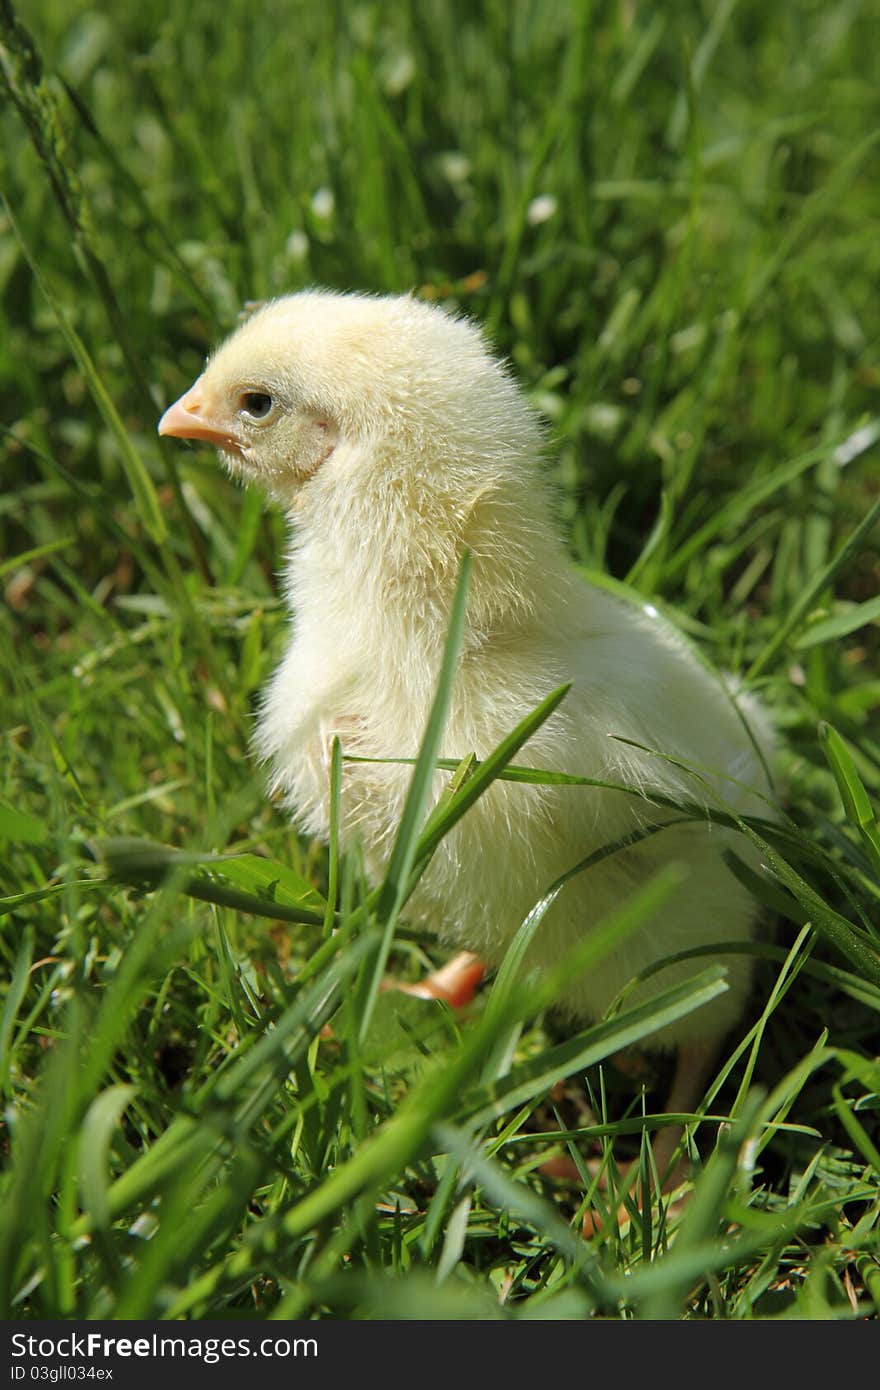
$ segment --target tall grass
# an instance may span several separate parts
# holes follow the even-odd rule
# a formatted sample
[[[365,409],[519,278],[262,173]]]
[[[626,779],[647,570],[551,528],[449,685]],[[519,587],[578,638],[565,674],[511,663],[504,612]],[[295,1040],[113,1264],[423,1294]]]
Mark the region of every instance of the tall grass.
[[[2,533],[4,725],[0,788],[2,915],[0,1303],[9,1316],[749,1317],[871,1317],[880,1305],[880,1072],[877,1038],[880,873],[877,486],[880,235],[874,3],[602,4],[247,4],[127,7],[39,0],[17,16],[2,0],[2,231]],[[275,578],[284,542],[281,518],[222,478],[209,451],[160,451],[154,424],[246,301],[310,284],[420,292],[480,317],[551,424],[548,458],[573,559],[600,581],[668,609],[713,661],[761,691],[785,737],[788,818],[779,830],[748,822],[770,868],[761,880],[733,862],[767,909],[753,1001],[686,1133],[697,1161],[691,1202],[640,1209],[617,1186],[616,1157],[650,1164],[649,1135],[664,1122],[660,1073],[634,1080],[614,1057],[725,987],[708,954],[697,982],[565,1037],[553,1021],[554,977],[524,989],[518,962],[556,887],[550,885],[470,1016],[377,988],[382,974],[418,975],[434,950],[406,921],[406,897],[438,838],[495,776],[516,777],[521,728],[485,763],[451,767],[448,796],[426,824],[423,796],[446,698],[442,681],[385,883],[368,885],[358,859],[300,841],[267,797],[248,750],[254,697],[279,651],[285,623]],[[663,875],[615,915],[568,969],[632,931],[671,887]],[[586,1188],[552,1184],[539,1165],[561,1151],[583,1164]],[[591,1241],[581,1237],[581,1213],[598,1207],[605,1220]]]

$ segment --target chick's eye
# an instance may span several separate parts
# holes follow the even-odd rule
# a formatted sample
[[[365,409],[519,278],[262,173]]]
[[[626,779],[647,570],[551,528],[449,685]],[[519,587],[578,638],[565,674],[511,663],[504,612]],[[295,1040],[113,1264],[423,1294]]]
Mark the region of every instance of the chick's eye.
[[[273,398],[267,393],[252,391],[243,393],[240,398],[240,410],[254,419],[264,419],[269,415],[273,407]]]

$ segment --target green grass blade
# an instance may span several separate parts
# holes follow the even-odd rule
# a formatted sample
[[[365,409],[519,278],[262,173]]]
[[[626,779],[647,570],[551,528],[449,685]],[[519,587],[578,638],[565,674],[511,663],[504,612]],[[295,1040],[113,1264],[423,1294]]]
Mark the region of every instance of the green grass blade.
[[[727,529],[741,527],[759,507],[810,469],[826,459],[832,446],[824,444],[810,449],[741,487],[712,512],[710,518],[692,533],[664,563],[664,579],[667,583],[687,569],[694,559],[706,550],[709,542]]]
[[[838,787],[847,817],[858,832],[876,871],[880,874],[880,826],[877,815],[857,770],[851,754],[844,740],[831,725],[823,721],[819,726],[819,740]]]
[[[10,980],[7,989],[0,1018],[0,1092],[6,1092],[12,1062],[11,1043],[13,1029],[27,989],[33,955],[34,939],[34,931],[31,926],[25,929]]]
[[[638,558],[625,577],[624,583],[635,588],[645,587],[645,573],[652,577],[665,550],[673,523],[673,500],[670,491],[664,488],[661,494],[660,507],[657,517]],[[647,591],[651,588],[649,581]]]
[[[668,1260],[658,1264],[658,1270],[664,1266],[667,1276],[662,1285],[647,1297],[642,1308],[642,1315],[649,1319],[666,1319],[680,1316],[682,1303],[694,1277],[690,1257],[704,1250],[721,1225],[725,1205],[735,1178],[739,1157],[744,1144],[755,1128],[764,1096],[757,1091],[750,1099],[737,1123],[721,1132],[714,1152],[697,1182],[695,1193],[687,1209],[677,1236],[672,1256]]]
[[[471,562],[470,552],[464,552],[450,615],[446,642],[435,694],[418,758],[415,765],[409,790],[384,878],[379,891],[376,910],[384,925],[384,935],[371,974],[362,1012],[360,1039],[361,1044],[367,1031],[385,970],[399,914],[408,894],[412,871],[419,849],[419,834],[436,774],[436,765],[453,688],[464,629]]]
[[[820,896],[782,856],[745,821],[740,827],[761,851],[775,875],[800,903],[809,921],[864,975],[876,985],[880,985],[880,955],[865,939],[864,935],[847,919],[826,904]]]
[[[398,912],[404,900],[406,886],[416,858],[418,838],[435,775],[436,765],[453,687],[464,628],[471,561],[470,553],[465,552],[451,610],[447,637],[435,695],[422,744],[415,766],[400,825],[383,882],[377,907],[380,914],[390,916]]]
[[[580,1071],[639,1041],[711,1001],[727,989],[723,967],[715,966],[697,974],[691,980],[658,993],[654,998],[590,1028],[541,1054],[538,1058],[518,1064],[500,1081],[467,1094],[465,1105],[468,1123],[476,1127],[489,1123],[510,1109],[533,1099],[552,1087],[560,1078]]]
[[[746,681],[752,681],[768,664],[785,645],[802,624],[823,592],[843,569],[863,548],[880,515],[879,499],[843,544],[827,566],[807,584],[772,637],[752,663],[746,675]]]
[[[157,887],[172,873],[176,873],[178,890],[200,900],[270,918],[302,924],[323,923],[326,904],[312,884],[281,863],[253,855],[218,855],[193,851],[178,851],[152,841],[134,837],[114,837],[89,842],[89,852],[106,868],[110,878],[140,886]],[[212,877],[178,877],[181,869],[196,865],[209,865]],[[219,878],[234,886],[228,888]]]
[[[0,842],[5,841],[17,843],[38,844],[44,843],[48,836],[47,827],[34,816],[29,813],[16,808],[0,799]]]
[[[505,1171],[474,1144],[468,1133],[449,1124],[438,1124],[435,1129],[438,1140],[463,1166],[470,1182],[479,1184],[498,1208],[524,1220],[537,1231],[547,1234],[551,1245],[575,1268],[602,1303],[608,1299],[599,1259],[586,1243],[565,1222],[554,1207],[525,1184],[511,1179]]]
[[[80,1129],[78,1163],[83,1206],[91,1232],[106,1232],[110,1224],[110,1206],[107,1196],[107,1160],[112,1139],[123,1113],[137,1093],[134,1085],[113,1085],[100,1094],[91,1104]]]
[[[12,572],[29,564],[33,561],[69,548],[75,544],[75,537],[67,536],[32,547],[27,550],[0,562],[0,578]]]
[[[0,898],[0,917],[10,914],[26,906],[47,900],[64,894],[73,886],[79,891],[93,891],[101,888],[101,881],[84,879],[67,884],[63,883],[48,884],[40,888]]]
[[[789,894],[771,879],[758,873],[731,850],[724,850],[723,857],[730,870],[758,901],[771,912],[800,927],[808,919],[805,909]]]
[[[168,532],[152,479],[132,443],[113,402],[85,345],[44,278],[17,225],[4,198],[4,209],[38,285],[51,309],[63,336],[84,377],[97,409],[114,439],[130,486],[137,513],[151,539],[157,544],[165,543]]]
[[[338,736],[334,736],[331,751],[328,862],[328,887],[323,928],[323,936],[328,939],[331,934],[338,900],[339,882],[341,805],[342,793],[342,748]]]
[[[417,858],[421,859],[431,854],[442,839],[491,784],[497,778],[501,777],[508,763],[531,736],[551,715],[568,693],[571,684],[564,684],[554,691],[536,706],[496,748],[486,759],[474,763],[471,773],[456,792],[445,802],[439,805],[428,821],[417,846]]]
[[[793,644],[796,650],[804,650],[839,640],[863,627],[880,621],[880,596],[857,604],[849,604],[834,616],[817,622],[809,626]]]

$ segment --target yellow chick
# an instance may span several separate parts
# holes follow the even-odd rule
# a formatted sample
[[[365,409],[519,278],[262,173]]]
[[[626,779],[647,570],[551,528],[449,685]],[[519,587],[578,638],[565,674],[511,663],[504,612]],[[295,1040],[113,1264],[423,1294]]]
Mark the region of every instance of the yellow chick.
[[[295,619],[290,644],[262,699],[256,745],[303,831],[328,837],[329,743],[338,733],[345,751],[373,758],[411,757],[418,751],[435,689],[455,584],[465,547],[473,557],[464,642],[444,742],[445,757],[484,756],[553,688],[571,681],[570,694],[518,755],[518,762],[734,807],[740,813],[766,814],[767,778],[760,753],[773,747],[767,720],[751,700],[731,694],[649,604],[639,609],[585,582],[572,567],[556,529],[542,463],[542,432],[532,408],[473,323],[416,299],[313,291],[282,298],[260,308],[219,348],[191,389],[164,414],[159,433],[211,442],[232,474],[263,486],[287,513],[293,533],[284,586]],[[411,903],[411,912],[443,940],[497,964],[526,913],[554,880],[594,850],[675,814],[621,791],[496,783],[442,842]],[[673,860],[687,865],[687,879],[666,907],[612,955],[570,984],[558,1005],[573,1020],[596,1020],[633,976],[672,952],[752,938],[757,906],[721,858],[728,846],[750,857],[742,836],[698,821],[670,827],[598,863],[569,883],[540,927],[531,958],[537,966],[559,963],[576,942],[661,865]],[[727,956],[728,992],[655,1035],[656,1046],[680,1049],[669,1109],[693,1107],[721,1039],[742,1012],[751,974],[748,954]],[[412,771],[394,763],[346,763],[344,775],[344,836],[361,838],[371,873],[381,873],[395,836]],[[637,989],[631,1003],[687,978],[706,966],[705,958],[667,967]],[[633,742],[699,769],[703,782]]]

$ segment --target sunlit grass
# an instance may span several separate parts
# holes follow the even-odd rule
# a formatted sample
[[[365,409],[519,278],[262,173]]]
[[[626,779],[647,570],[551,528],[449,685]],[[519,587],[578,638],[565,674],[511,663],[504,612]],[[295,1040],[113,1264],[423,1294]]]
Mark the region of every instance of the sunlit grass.
[[[880,1067],[878,1063],[878,580],[879,102],[870,4],[587,5],[290,7],[193,4],[176,12],[150,1],[124,12],[38,0],[17,32],[0,4],[8,103],[0,118],[5,199],[0,246],[3,494],[0,499],[4,732],[0,782],[2,920],[0,1302],[10,1316],[540,1316],[874,1316],[880,1299]],[[785,737],[786,819],[741,827],[765,847],[766,879],[732,862],[767,909],[753,1000],[687,1130],[698,1161],[691,1203],[613,1219],[625,1195],[553,1184],[538,1168],[554,1152],[601,1159],[613,1187],[615,1156],[650,1164],[649,1136],[663,1123],[661,1078],[632,1079],[613,1056],[724,989],[709,953],[695,982],[567,1037],[552,1016],[553,978],[523,991],[518,966],[541,903],[469,1016],[377,989],[385,970],[413,978],[436,957],[406,917],[406,897],[437,838],[492,776],[515,776],[522,729],[490,760],[447,768],[453,790],[426,827],[424,789],[438,746],[433,725],[385,884],[366,884],[359,861],[299,840],[267,795],[248,748],[255,696],[278,654],[286,621],[276,583],[285,538],[281,517],[222,478],[209,451],[160,447],[154,424],[249,300],[311,284],[424,293],[480,317],[549,422],[547,455],[574,561],[670,613],[715,664],[761,692]],[[609,950],[669,889],[662,876],[603,927]],[[581,1239],[585,1207],[605,1210],[599,1235]]]

